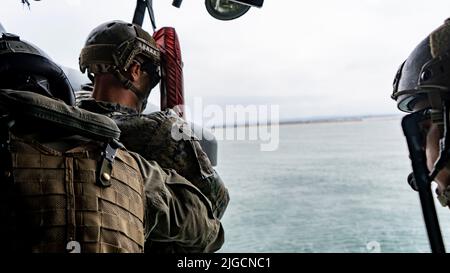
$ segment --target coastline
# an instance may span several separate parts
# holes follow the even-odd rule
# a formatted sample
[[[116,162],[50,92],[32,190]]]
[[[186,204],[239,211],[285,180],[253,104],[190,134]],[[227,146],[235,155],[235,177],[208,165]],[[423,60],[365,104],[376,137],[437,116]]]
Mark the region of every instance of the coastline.
[[[209,127],[206,129],[219,129],[248,127],[252,127],[262,125],[266,126],[277,125],[281,126],[310,124],[333,123],[359,122],[367,120],[371,120],[375,119],[380,120],[384,120],[401,119],[402,115],[400,114],[382,114],[380,115],[367,115],[353,116],[331,117],[303,119],[283,120],[277,123],[267,122],[262,124],[258,123],[231,124],[227,124]]]

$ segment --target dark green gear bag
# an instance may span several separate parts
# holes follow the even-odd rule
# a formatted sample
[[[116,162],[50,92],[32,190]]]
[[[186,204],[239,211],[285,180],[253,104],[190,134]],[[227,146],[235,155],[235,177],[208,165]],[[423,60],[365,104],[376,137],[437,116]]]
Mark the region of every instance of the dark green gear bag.
[[[111,140],[118,140],[120,136],[120,130],[113,120],[103,115],[97,114],[68,105],[61,101],[46,97],[42,95],[31,92],[11,90],[0,90],[0,109],[5,112],[19,119],[24,119],[30,122],[37,121],[49,122],[55,126],[85,137],[104,142],[108,142]]]

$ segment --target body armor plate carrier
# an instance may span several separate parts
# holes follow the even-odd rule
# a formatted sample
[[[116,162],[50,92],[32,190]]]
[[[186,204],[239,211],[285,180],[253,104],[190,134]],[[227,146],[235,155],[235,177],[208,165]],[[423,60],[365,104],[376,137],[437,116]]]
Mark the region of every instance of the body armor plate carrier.
[[[79,252],[143,252],[144,240],[144,209],[145,203],[142,177],[136,162],[115,140],[120,132],[114,122],[102,116],[68,106],[54,100],[33,93],[0,90],[0,110],[3,115],[0,154],[1,158],[0,177],[3,183],[0,193],[0,228],[4,250],[24,252],[66,252],[73,245],[79,245]],[[37,133],[33,128],[30,139],[30,124],[38,124],[42,131]],[[56,144],[64,143],[64,150]],[[78,128],[81,123],[85,132]]]

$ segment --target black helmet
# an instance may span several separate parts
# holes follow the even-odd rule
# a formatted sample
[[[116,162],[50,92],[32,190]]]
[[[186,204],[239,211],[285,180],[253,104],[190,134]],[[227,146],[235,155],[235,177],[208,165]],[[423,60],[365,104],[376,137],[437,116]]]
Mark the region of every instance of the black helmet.
[[[433,32],[415,48],[408,58],[400,67],[396,75],[393,85],[393,91],[392,98],[397,101],[398,108],[402,111],[409,112],[413,112],[418,102],[425,101],[429,101],[423,105],[428,108],[441,109],[443,101],[450,101],[450,20],[448,19],[444,24]]]
[[[13,34],[3,33],[0,39],[0,88],[21,90],[28,91],[33,91],[51,97],[59,99],[70,105],[74,105],[75,101],[75,96],[73,90],[69,81],[61,68],[50,59],[42,50],[28,42],[21,40],[20,37]]]
[[[160,52],[153,37],[139,26],[135,24],[128,23],[121,21],[112,21],[104,23],[92,30],[88,37],[80,55],[79,61],[80,69],[83,74],[87,70],[89,74],[111,73],[116,76],[123,85],[132,91],[143,101],[145,101],[151,90],[159,81]],[[126,77],[124,72],[129,68],[133,61],[138,61],[141,65],[143,69],[149,73],[152,81],[150,90],[138,90]]]

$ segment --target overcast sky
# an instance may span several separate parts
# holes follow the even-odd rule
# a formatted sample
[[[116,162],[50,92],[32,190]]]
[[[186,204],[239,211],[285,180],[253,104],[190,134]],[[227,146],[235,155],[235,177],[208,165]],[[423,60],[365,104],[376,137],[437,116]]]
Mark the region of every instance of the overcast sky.
[[[195,97],[205,97],[208,103],[260,104],[273,103],[280,104],[281,118],[303,118],[321,116],[397,113],[395,103],[389,98],[392,90],[391,84],[397,68],[415,46],[450,15],[450,0],[425,0],[319,0],[311,1],[289,0],[266,0],[263,9],[251,9],[248,14],[234,21],[224,22],[215,20],[206,13],[203,0],[185,0],[180,10],[171,6],[171,0],[154,0],[158,27],[171,25],[177,29],[181,42],[185,66],[185,91],[189,102]],[[17,34],[41,47],[58,63],[78,69],[78,55],[90,30],[103,22],[114,19],[131,21],[136,0],[43,0],[39,2],[31,1],[31,10],[21,5],[19,0],[3,0],[0,9],[0,21],[7,30]],[[148,19],[144,26],[150,30]]]

